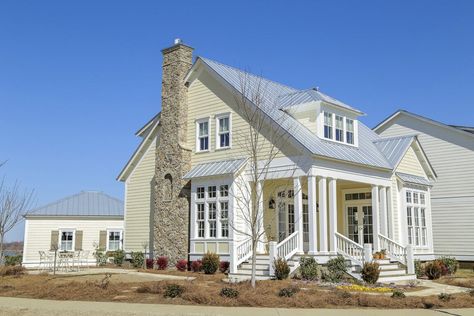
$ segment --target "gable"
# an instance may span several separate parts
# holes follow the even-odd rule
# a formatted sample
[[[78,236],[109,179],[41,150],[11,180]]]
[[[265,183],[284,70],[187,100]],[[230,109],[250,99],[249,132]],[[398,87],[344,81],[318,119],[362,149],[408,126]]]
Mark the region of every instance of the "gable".
[[[398,165],[395,171],[398,172],[424,177],[426,178],[427,176],[414,149],[412,144],[407,150],[405,154]]]

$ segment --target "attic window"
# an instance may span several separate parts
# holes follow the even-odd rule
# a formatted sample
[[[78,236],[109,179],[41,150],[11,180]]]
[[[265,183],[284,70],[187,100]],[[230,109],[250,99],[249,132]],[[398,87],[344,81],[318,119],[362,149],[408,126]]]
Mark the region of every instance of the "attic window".
[[[323,113],[323,128],[321,131],[322,135],[325,139],[338,142],[357,146],[356,132],[357,128],[356,121],[341,114],[337,114],[325,111]]]

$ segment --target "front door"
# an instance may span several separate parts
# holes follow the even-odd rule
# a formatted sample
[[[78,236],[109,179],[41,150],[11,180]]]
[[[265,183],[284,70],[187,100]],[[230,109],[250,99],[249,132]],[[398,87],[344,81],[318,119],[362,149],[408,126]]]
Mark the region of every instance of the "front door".
[[[278,193],[278,242],[282,241],[290,235],[295,232],[297,225],[295,221],[295,210],[293,196],[293,190],[289,190],[285,193],[284,191]],[[308,211],[308,207],[307,200],[303,194],[303,212],[302,216],[303,224],[303,248],[304,252],[307,252],[309,248],[309,234]]]
[[[372,212],[372,205],[350,205],[346,207],[348,231],[348,237],[352,240],[362,245],[366,243],[373,243],[373,235]]]

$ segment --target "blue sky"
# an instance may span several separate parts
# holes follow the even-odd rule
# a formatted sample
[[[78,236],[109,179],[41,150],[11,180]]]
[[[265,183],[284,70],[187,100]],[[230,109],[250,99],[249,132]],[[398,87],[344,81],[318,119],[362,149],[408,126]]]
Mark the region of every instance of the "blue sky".
[[[396,110],[402,108],[451,124],[474,125],[474,1],[267,1],[166,1],[27,1],[3,0],[0,5],[0,161],[8,159],[7,165],[0,169],[0,176],[6,176],[7,181],[19,180],[23,186],[36,190],[36,207],[84,189],[100,190],[123,199],[123,185],[114,180],[139,141],[134,135],[135,131],[160,110],[161,49],[170,45],[177,36],[196,49],[194,53],[248,70],[297,88],[319,87],[322,91],[368,113],[362,120],[371,127]],[[9,240],[23,239],[21,226],[8,236]]]

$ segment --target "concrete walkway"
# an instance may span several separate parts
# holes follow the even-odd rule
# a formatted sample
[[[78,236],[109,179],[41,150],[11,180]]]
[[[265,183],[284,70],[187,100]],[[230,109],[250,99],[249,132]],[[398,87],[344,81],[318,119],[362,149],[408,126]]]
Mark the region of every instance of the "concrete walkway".
[[[405,292],[406,296],[425,296],[438,295],[441,293],[454,294],[459,293],[468,292],[472,289],[456,286],[437,283],[430,280],[417,279],[418,286],[426,287],[426,289],[410,292]],[[401,285],[401,282],[397,283]]]
[[[72,316],[122,316],[141,315],[146,316],[169,315],[189,315],[198,316],[225,315],[238,316],[242,315],[277,316],[305,316],[309,315],[324,316],[352,316],[357,315],[378,316],[382,315],[387,316],[397,316],[401,314],[405,316],[444,315],[474,315],[474,309],[428,310],[421,309],[413,310],[388,310],[366,309],[287,309],[265,308],[230,307],[183,306],[177,305],[142,304],[122,303],[94,302],[56,301],[0,297],[0,316],[9,316],[13,315],[30,316],[61,316],[65,315]]]

